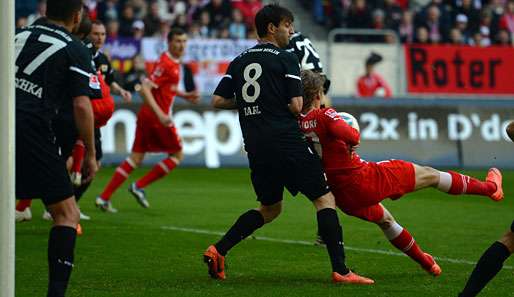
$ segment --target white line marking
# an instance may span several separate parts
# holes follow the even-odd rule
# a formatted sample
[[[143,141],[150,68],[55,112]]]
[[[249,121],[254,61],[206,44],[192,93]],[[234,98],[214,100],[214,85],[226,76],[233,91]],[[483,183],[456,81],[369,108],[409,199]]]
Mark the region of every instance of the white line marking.
[[[173,226],[161,226],[161,229],[166,230],[177,231],[191,233],[213,235],[223,236],[226,233],[207,230],[190,228],[186,228]],[[293,240],[281,239],[259,236],[253,236],[249,238],[252,239],[271,242],[290,244],[309,246],[314,246],[313,241]],[[406,255],[402,253],[395,252],[387,250],[373,249],[352,247],[345,245],[345,249],[360,252],[388,255],[393,256],[397,256],[406,257]],[[456,259],[441,257],[434,257],[435,260],[457,264],[461,264],[476,265],[476,262],[460,259]],[[512,266],[504,265],[503,268],[512,270],[514,267]]]

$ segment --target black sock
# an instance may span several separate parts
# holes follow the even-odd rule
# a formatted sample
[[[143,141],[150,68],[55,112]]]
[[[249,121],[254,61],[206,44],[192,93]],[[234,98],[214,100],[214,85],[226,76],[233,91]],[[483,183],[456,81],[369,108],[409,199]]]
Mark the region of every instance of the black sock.
[[[224,236],[220,241],[215,244],[216,248],[220,254],[224,255],[234,246],[258,229],[264,225],[264,219],[262,215],[259,211],[252,209],[241,215],[235,223]]]
[[[76,230],[73,228],[65,226],[54,226],[50,232],[48,247],[49,282],[47,297],[64,297],[71,273],[73,265],[74,251],[76,236]]]
[[[467,282],[466,286],[459,296],[462,297],[467,297],[476,296],[486,285],[501,269],[505,260],[510,256],[510,252],[505,245],[499,242],[495,242],[486,250],[479,260]]]
[[[326,208],[317,212],[318,229],[321,236],[326,245],[329,254],[332,267],[332,270],[343,275],[348,273],[349,271],[345,264],[345,254],[344,250],[342,229],[339,223],[336,209]]]
[[[74,187],[74,194],[76,202],[78,203],[80,199],[87,190],[91,184],[91,182],[90,182],[81,185],[77,187]]]

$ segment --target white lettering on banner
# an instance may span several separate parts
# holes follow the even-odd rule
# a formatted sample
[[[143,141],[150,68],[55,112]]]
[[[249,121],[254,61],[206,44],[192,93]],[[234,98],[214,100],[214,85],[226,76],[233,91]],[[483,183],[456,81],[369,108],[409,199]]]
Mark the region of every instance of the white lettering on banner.
[[[136,116],[134,112],[125,109],[121,109],[114,112],[112,118],[108,121],[107,125],[101,128],[102,140],[102,150],[106,153],[114,153],[116,150],[116,126],[121,124],[124,129],[125,143],[125,151],[130,152],[134,140],[136,127]]]
[[[418,119],[418,115],[414,112],[410,112],[408,115],[408,131],[409,139],[414,140],[438,140],[438,127],[437,122],[433,119]]]
[[[399,140],[400,138],[399,134],[397,130],[399,124],[399,120],[395,118],[391,119],[381,118],[374,113],[367,112],[362,114],[359,121],[369,124],[362,129],[361,136],[363,139],[374,140]]]
[[[479,129],[481,138],[485,141],[489,142],[505,140],[506,141],[511,141],[505,131],[505,130],[510,121],[501,122],[500,116],[496,113],[491,115],[489,119],[482,121],[477,113],[473,113],[468,116],[460,114],[452,114],[448,115],[448,138],[451,140],[455,140],[460,141],[469,139],[472,136],[474,127]]]
[[[455,140],[455,141],[468,139],[472,134],[472,124],[470,120],[464,115],[458,114],[449,114],[448,117],[448,136],[449,140]]]

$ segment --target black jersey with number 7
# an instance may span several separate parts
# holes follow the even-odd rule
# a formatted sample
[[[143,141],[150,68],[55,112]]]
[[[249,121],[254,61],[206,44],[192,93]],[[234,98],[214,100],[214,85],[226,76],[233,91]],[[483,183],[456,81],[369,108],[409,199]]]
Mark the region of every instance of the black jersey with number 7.
[[[238,108],[241,127],[245,143],[245,147],[248,152],[253,152],[259,147],[274,145],[286,144],[290,141],[298,141],[303,137],[298,126],[296,117],[290,112],[288,105],[293,97],[302,96],[303,92],[301,83],[299,63],[295,55],[268,43],[262,43],[244,51],[231,62],[226,73],[213,94],[226,98],[235,98]]]

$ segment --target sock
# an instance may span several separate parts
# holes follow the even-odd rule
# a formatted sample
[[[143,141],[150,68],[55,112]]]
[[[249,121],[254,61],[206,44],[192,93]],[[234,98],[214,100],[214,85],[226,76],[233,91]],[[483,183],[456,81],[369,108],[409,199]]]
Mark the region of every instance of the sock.
[[[339,223],[336,209],[326,208],[317,212],[317,220],[319,233],[325,243],[331,262],[333,272],[337,272],[343,275],[347,274],[349,271],[345,264],[345,253],[344,249],[342,229]]]
[[[104,190],[101,194],[100,197],[105,200],[109,200],[112,195],[123,183],[128,177],[133,170],[134,170],[135,166],[134,162],[129,158],[127,158],[116,170],[113,176],[108,184]]]
[[[459,297],[467,297],[476,296],[486,285],[501,269],[505,260],[510,256],[510,252],[505,245],[499,242],[495,242],[484,252],[475,267],[465,286],[464,290],[460,293]]]
[[[17,204],[16,206],[16,210],[22,212],[23,212],[26,208],[31,206],[32,200],[30,199],[20,199]]]
[[[84,159],[85,151],[85,147],[83,141],[79,139],[80,140],[77,140],[74,146],[72,154],[73,158],[73,164],[71,170],[72,172],[76,172],[77,173],[81,172],[83,159]]]
[[[493,182],[485,181],[481,181],[475,178],[452,171],[446,172],[440,172],[440,180],[438,185],[438,189],[447,193],[455,195],[466,194],[473,194],[485,196],[489,196],[493,194],[496,190],[496,186]]]
[[[74,194],[77,204],[83,195],[87,190],[91,184],[91,182],[90,182],[81,185],[77,187],[74,187]]]
[[[430,268],[434,263],[427,257],[426,257],[424,253],[415,241],[414,239],[406,229],[402,228],[401,233],[396,237],[390,241],[395,247],[403,252],[415,261],[425,268]]]
[[[178,163],[176,159],[172,158],[166,158],[154,166],[150,172],[149,172],[143,177],[136,182],[136,186],[139,188],[143,188],[157,180],[165,176],[170,172],[176,167]]]
[[[47,297],[64,297],[65,293],[73,267],[74,250],[76,237],[76,230],[73,228],[65,226],[54,226],[50,232],[48,247],[49,282]]]
[[[244,239],[250,235],[256,230],[264,225],[264,219],[262,215],[259,211],[252,209],[241,215],[238,219],[221,240],[216,243],[215,246],[219,253],[225,256],[230,249]]]

